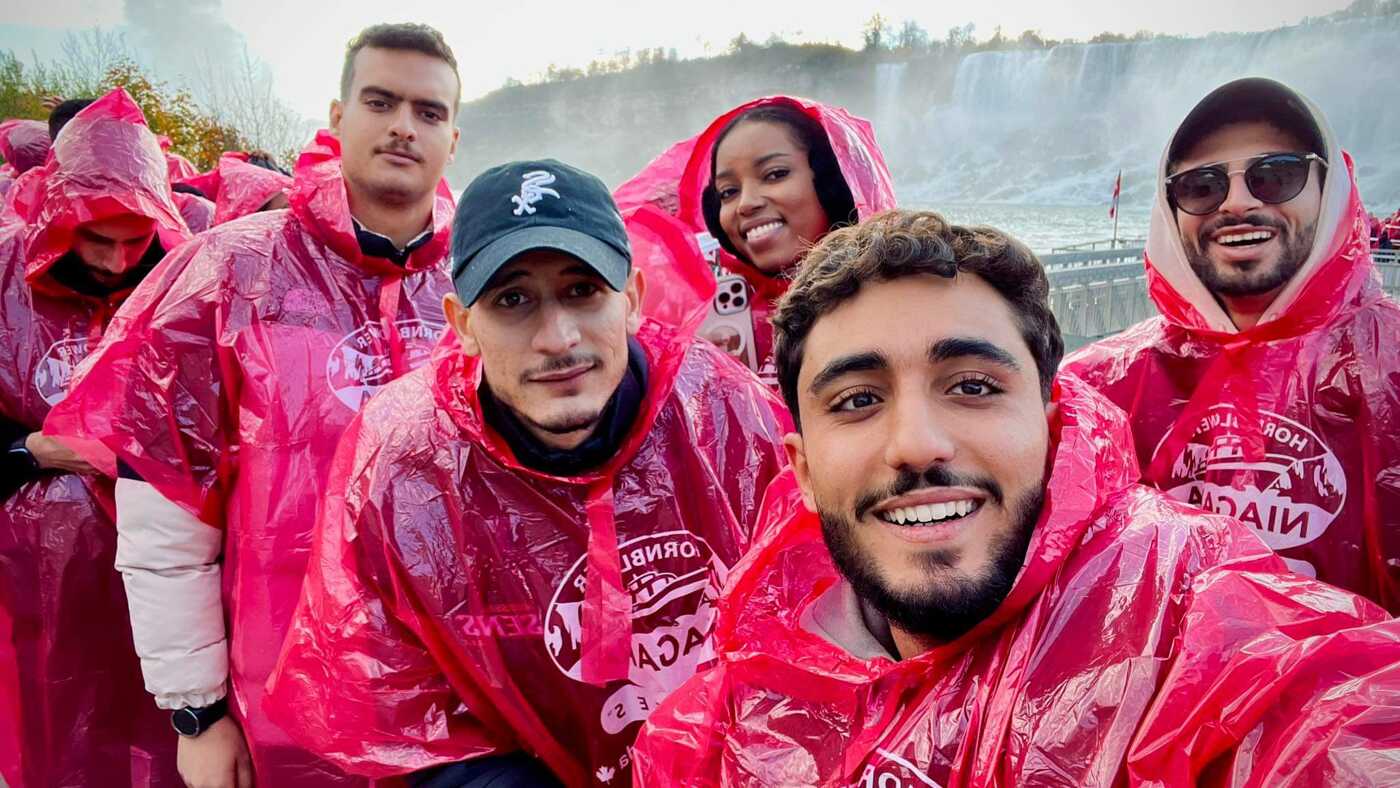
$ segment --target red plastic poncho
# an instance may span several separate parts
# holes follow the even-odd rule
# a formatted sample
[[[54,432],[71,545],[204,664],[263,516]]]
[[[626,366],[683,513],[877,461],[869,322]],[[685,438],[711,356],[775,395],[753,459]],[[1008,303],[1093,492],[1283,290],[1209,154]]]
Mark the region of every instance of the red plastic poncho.
[[[223,223],[262,210],[265,205],[278,194],[291,191],[292,179],[280,173],[259,166],[236,160],[224,160],[220,165],[222,183],[218,193],[215,223]]]
[[[223,154],[215,169],[183,181],[199,189],[216,203],[214,223],[219,224],[259,211],[279,193],[290,193],[293,179],[278,172],[248,163],[249,154],[245,152],[229,152]]]
[[[216,206],[212,201],[186,192],[174,192],[174,199],[180,210],[181,215],[190,231],[195,234],[201,233],[216,224]]]
[[[223,566],[233,708],[249,742],[260,785],[329,785],[349,780],[297,748],[261,712],[262,689],[296,605],[316,511],[337,439],[363,403],[387,382],[424,362],[443,327],[441,299],[450,284],[441,264],[448,245],[453,206],[445,182],[440,184],[430,240],[412,253],[405,267],[362,255],[352,225],[340,163],[339,141],[324,130],[299,158],[291,211],[272,212],[203,233],[169,257],[126,304],[89,362],[81,368],[67,400],[49,416],[44,430],[62,437],[110,472],[117,457],[165,496],[226,531]]]
[[[1400,613],[1400,351],[1400,308],[1384,297],[1370,254],[1366,215],[1354,182],[1351,162],[1317,113],[1330,152],[1313,253],[1254,329],[1239,332],[1188,265],[1161,179],[1166,164],[1164,155],[1146,254],[1149,293],[1161,315],[1067,357],[1062,368],[1083,378],[1128,412],[1145,481],[1202,508],[1234,516],[1254,528],[1294,569],[1366,596]]]
[[[11,119],[0,123],[0,156],[6,165],[12,168],[12,173],[15,177],[45,162],[51,145],[46,122],[35,120]]]
[[[166,151],[167,169],[169,179],[172,183],[186,180],[199,174],[197,167],[187,159],[179,154]]]
[[[631,739],[657,701],[713,658],[709,643],[717,592],[749,543],[765,486],[784,464],[781,437],[790,426],[782,406],[753,376],[710,345],[648,319],[637,337],[649,360],[648,390],[633,430],[614,459],[596,472],[561,479],[523,468],[497,433],[483,425],[477,393],[481,367],[458,350],[454,335],[445,340],[432,365],[392,385],[352,424],[340,446],[305,594],[268,698],[272,713],[308,747],[359,773],[382,776],[521,748],[539,758],[568,785],[628,785]]]
[[[720,605],[716,667],[677,690],[652,716],[634,750],[637,786],[819,786],[1188,785],[1196,780],[1223,785],[1339,784],[1362,774],[1383,784],[1400,776],[1400,624],[1362,598],[1293,574],[1246,528],[1229,518],[1198,512],[1138,484],[1124,415],[1081,382],[1062,375],[1056,390],[1060,406],[1044,511],[1013,589],[995,613],[962,638],[912,659],[857,658],[810,628],[815,608],[844,584],[827,551],[817,518],[804,508],[790,474],[769,490],[764,521],[778,524],[736,569]]]
[[[624,215],[650,208],[673,217],[692,233],[708,235],[700,199],[709,182],[714,141],[732,119],[751,109],[777,104],[791,105],[819,123],[826,132],[861,219],[896,207],[893,184],[870,123],[841,109],[805,99],[783,96],[772,96],[748,102],[719,116],[698,136],[674,144],[613,193]],[[747,360],[765,381],[776,388],[776,369],[772,362],[772,330],[768,317],[772,305],[785,291],[789,280],[767,276],[721,249],[714,249],[721,270],[744,277],[750,306],[753,353],[748,352],[745,334],[720,317],[726,309],[716,309],[716,317],[706,318],[716,291],[714,274],[704,258],[684,257],[661,261],[684,271],[658,270],[644,261],[638,264],[649,282],[667,282],[666,287],[649,287],[643,307],[645,314],[679,325],[705,322],[699,333],[740,358]],[[684,280],[673,285],[671,279]]]
[[[114,563],[116,541],[110,480],[67,473],[45,473],[0,502],[0,618],[0,661],[15,671],[0,678],[0,695],[13,700],[13,705],[0,704],[0,773],[11,787],[62,785],[145,785],[178,785],[168,714],[159,711],[145,694],[128,620],[125,593]],[[71,249],[73,228],[84,222],[128,213],[156,220],[158,241],[166,250],[178,246],[189,234],[172,207],[161,152],[134,103],[119,89],[81,110],[45,166],[34,170],[19,214],[11,214],[0,231],[0,417],[38,432],[50,408],[64,398],[73,370],[101,336],[115,308],[131,291],[97,297],[76,293],[48,275],[53,265]]]

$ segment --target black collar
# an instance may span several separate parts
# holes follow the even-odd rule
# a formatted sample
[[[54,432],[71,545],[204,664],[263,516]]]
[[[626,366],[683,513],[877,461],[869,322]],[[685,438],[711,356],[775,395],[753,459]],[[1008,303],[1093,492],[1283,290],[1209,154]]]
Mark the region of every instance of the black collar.
[[[498,432],[507,443],[518,462],[530,469],[560,477],[577,476],[603,465],[615,455],[628,436],[640,411],[647,389],[648,368],[644,349],[633,337],[628,339],[629,356],[627,372],[605,408],[599,423],[591,435],[575,448],[570,450],[554,449],[542,443],[523,425],[512,411],[498,401],[483,376],[478,392],[484,421]]]
[[[361,252],[367,256],[386,259],[399,266],[404,266],[413,252],[427,243],[434,236],[431,225],[401,249],[397,247],[390,238],[366,228],[352,216],[352,222]]]

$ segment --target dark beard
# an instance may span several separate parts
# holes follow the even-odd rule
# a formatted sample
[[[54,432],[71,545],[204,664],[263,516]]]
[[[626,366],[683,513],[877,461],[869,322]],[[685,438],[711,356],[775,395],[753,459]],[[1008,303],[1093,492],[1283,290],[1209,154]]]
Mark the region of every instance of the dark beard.
[[[855,539],[856,520],[827,510],[819,511],[824,539],[839,571],[851,584],[856,594],[904,631],[948,642],[962,635],[991,614],[1007,596],[1020,570],[1044,502],[1043,486],[1039,485],[1007,507],[1013,521],[1010,529],[997,537],[990,547],[990,564],[982,576],[973,578],[951,569],[959,557],[956,550],[929,550],[916,558],[928,571],[927,583],[913,592],[891,590],[873,559],[860,551]],[[957,479],[938,465],[921,475],[902,475],[892,489],[894,496],[929,487],[960,486],[980,488],[989,492],[991,501],[1002,503],[1001,490],[989,479]],[[877,495],[862,496],[854,510],[858,521],[873,504],[866,505],[862,502],[883,500],[892,496],[883,491]]]
[[[1257,216],[1206,223],[1193,239],[1183,239],[1183,246],[1192,269],[1209,292],[1218,296],[1239,297],[1267,294],[1283,286],[1295,275],[1309,256],[1314,242],[1316,222],[1309,225],[1295,237],[1285,224]],[[1242,225],[1269,228],[1277,232],[1281,241],[1281,255],[1271,269],[1266,261],[1260,261],[1242,275],[1233,267],[1218,266],[1203,251],[1210,236],[1222,228]]]
[[[138,264],[124,273],[115,281],[98,280],[91,269],[76,252],[70,250],[57,260],[49,270],[49,276],[58,283],[80,294],[98,298],[104,298],[113,294],[133,289],[144,279],[163,258],[165,252],[157,239],[153,239]]]

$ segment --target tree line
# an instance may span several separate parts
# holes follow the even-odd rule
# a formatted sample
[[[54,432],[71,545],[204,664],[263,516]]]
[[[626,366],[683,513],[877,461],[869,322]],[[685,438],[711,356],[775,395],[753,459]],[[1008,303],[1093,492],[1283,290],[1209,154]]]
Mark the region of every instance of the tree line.
[[[937,37],[915,20],[896,21],[876,12],[865,23],[862,30],[862,49],[854,50],[834,43],[793,43],[774,33],[761,43],[740,32],[719,53],[696,60],[749,59],[774,51],[790,54],[795,50],[819,59],[874,58],[882,61],[944,54],[954,56],[989,51],[1048,49],[1065,44],[1129,43],[1176,37],[1144,30],[1129,34],[1105,31],[1083,40],[1071,38],[1058,39],[1046,36],[1036,29],[1027,29],[1018,34],[1007,34],[999,25],[989,37],[979,39],[974,23],[950,26],[942,37]],[[622,50],[610,57],[597,59],[582,68],[552,65],[529,80],[508,79],[503,87],[510,88],[530,84],[546,84],[655,68],[681,62],[675,49]],[[1354,0],[1347,8],[1322,16],[1303,18],[1299,24],[1320,24],[1359,18],[1400,14],[1400,0]]]
[[[122,33],[95,28],[65,36],[58,57],[44,61],[35,56],[27,62],[12,50],[0,50],[0,119],[19,118],[46,120],[49,114],[43,103],[50,98],[96,98],[119,86],[127,90],[143,111],[153,132],[171,139],[171,151],[184,156],[202,170],[211,169],[224,151],[262,149],[290,167],[304,138],[304,121],[275,95],[267,68],[244,51],[240,63],[193,63],[186,82],[196,86],[198,95],[186,84],[176,85],[157,77],[135,54]]]

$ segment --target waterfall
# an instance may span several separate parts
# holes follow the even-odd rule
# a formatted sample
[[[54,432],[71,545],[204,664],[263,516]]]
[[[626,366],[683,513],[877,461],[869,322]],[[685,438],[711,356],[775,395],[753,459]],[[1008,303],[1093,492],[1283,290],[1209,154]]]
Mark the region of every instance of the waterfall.
[[[1156,165],[1167,138],[1191,107],[1212,89],[1238,76],[1267,76],[1290,84],[1318,103],[1356,162],[1363,197],[1374,210],[1387,213],[1400,205],[1400,62],[1400,15],[1286,27],[1262,33],[1214,34],[1197,38],[1164,38],[1132,43],[1072,44],[1043,49],[959,54],[943,49],[915,57],[860,53],[815,55],[804,48],[766,50],[745,59],[687,62],[555,84],[506,89],[466,105],[460,115],[461,138],[451,176],[459,188],[485,168],[513,158],[554,156],[589,169],[613,184],[622,182],[674,141],[694,135],[721,112],[757,96],[789,92],[832,103],[871,120],[903,201],[914,204],[991,203],[1046,206],[1106,206],[1115,174],[1123,169],[1124,206],[1144,214],[1154,189]]]
[[[881,133],[893,136],[901,136],[905,133],[909,116],[903,97],[904,79],[908,63],[877,63],[875,70],[875,113],[872,119]]]
[[[1356,163],[1364,199],[1386,213],[1400,203],[1400,84],[1394,63],[1400,58],[1400,15],[1284,28],[1255,34],[1217,34],[1195,39],[1159,39],[1134,43],[1060,45],[1046,50],[973,53],[958,62],[950,98],[921,110],[915,121],[880,130],[883,142],[905,199],[1088,205],[1105,201],[1115,172],[1124,169],[1125,200],[1150,200],[1158,157],[1174,127],[1196,102],[1214,87],[1241,76],[1265,76],[1287,83],[1317,102]],[[882,108],[889,82],[877,77]]]

